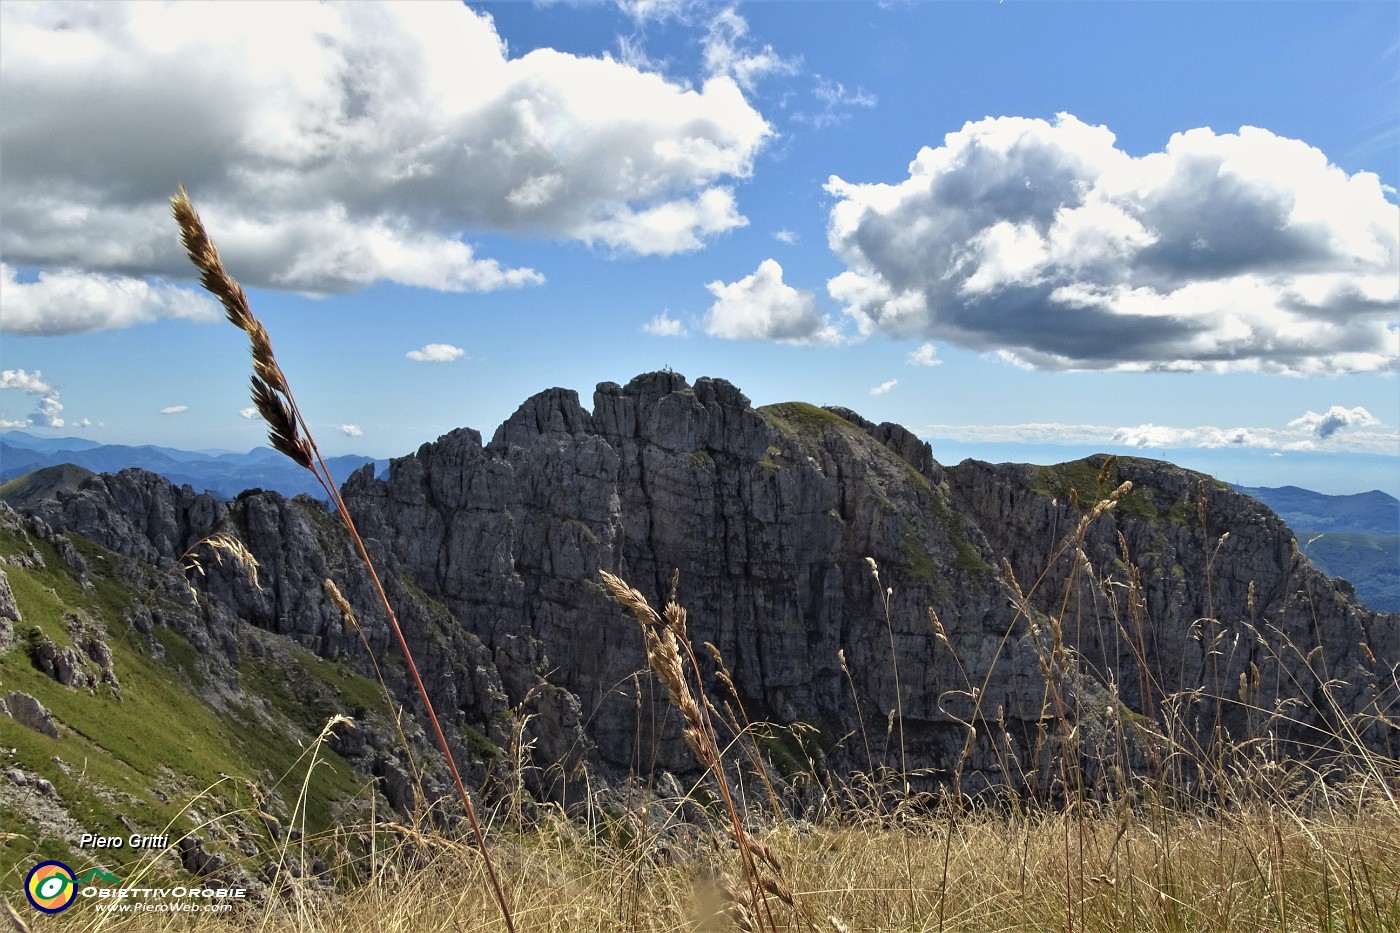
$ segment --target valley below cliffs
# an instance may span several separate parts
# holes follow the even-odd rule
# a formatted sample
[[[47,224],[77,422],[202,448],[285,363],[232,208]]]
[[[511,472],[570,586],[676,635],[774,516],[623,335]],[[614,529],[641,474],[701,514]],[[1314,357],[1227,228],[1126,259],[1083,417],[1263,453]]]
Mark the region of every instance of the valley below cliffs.
[[[1351,747],[1396,756],[1400,616],[1366,610],[1346,583],[1325,577],[1301,556],[1290,528],[1260,503],[1210,478],[1159,461],[1098,457],[1052,467],[938,462],[929,446],[900,425],[870,423],[852,411],[791,402],[757,409],[729,382],[660,372],[598,386],[589,408],[571,391],[553,388],[528,399],[489,439],[463,427],[393,462],[380,478],[371,466],[352,474],[341,491],[377,565],[468,782],[488,794],[512,773],[534,799],[568,804],[624,786],[631,775],[693,780],[701,771],[680,736],[682,722],[650,675],[637,626],[601,585],[599,570],[619,574],[659,609],[673,595],[686,610],[708,697],[740,718],[773,725],[762,747],[774,776],[831,784],[893,768],[919,790],[1063,796],[1067,754],[1087,787],[1114,774],[1195,776],[1191,763],[1213,749],[1340,768]],[[429,798],[448,786],[421,734],[418,705],[365,572],[335,518],[317,501],[252,490],[227,503],[136,469],[86,477],[17,513],[3,508],[6,581],[0,608],[0,698],[10,692],[8,735],[53,730],[30,750],[57,750],[72,732],[101,745],[82,705],[139,703],[146,663],[162,665],[161,690],[185,689],[223,743],[255,760],[260,733],[312,739],[325,718],[341,713],[360,724],[328,739],[337,761],[368,780],[389,807],[413,807],[416,768]],[[42,589],[90,601],[80,619],[34,632]],[[256,572],[199,544],[220,531],[234,536],[258,562]],[[380,677],[403,717],[412,761],[374,684]],[[102,681],[101,653],[117,651],[120,695]],[[43,771],[11,745],[20,775]],[[140,770],[181,770],[178,754]],[[329,578],[354,610],[347,616],[326,587]],[[59,677],[56,656],[88,677]],[[792,791],[792,807],[812,806],[812,795]]]

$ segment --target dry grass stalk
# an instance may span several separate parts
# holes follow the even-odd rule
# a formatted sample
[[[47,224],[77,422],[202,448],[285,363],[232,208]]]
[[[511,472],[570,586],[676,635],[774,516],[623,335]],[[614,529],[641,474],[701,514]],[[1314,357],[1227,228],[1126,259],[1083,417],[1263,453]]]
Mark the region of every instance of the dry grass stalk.
[[[892,724],[897,722],[899,731],[900,763],[900,778],[905,796],[910,793],[910,785],[908,780],[909,770],[907,762],[901,686],[898,659],[890,607],[890,602],[893,592],[892,588],[882,587],[878,565],[873,557],[867,556],[865,560],[869,567],[882,601],[889,641],[895,691],[895,707],[890,714]]]
[[[224,554],[248,574],[254,587],[259,587],[258,574],[259,564],[240,539],[228,532],[218,532],[200,539],[184,552],[181,559],[181,566],[186,573],[195,572],[201,577],[206,575],[204,568],[197,555],[199,547],[208,547],[213,554],[216,563],[222,564]]]
[[[277,361],[265,326],[252,314],[245,291],[226,269],[215,245],[201,221],[183,185],[171,199],[172,212],[180,228],[182,243],[195,266],[200,269],[202,285],[220,300],[229,321],[248,335],[253,362],[252,400],[268,426],[270,445],[310,472],[327,493],[358,552],[380,598],[449,769],[480,852],[507,929],[514,933],[514,922],[491,861],[480,825],[430,698],[379,576],[309,429],[306,419],[301,415],[283,371]]]
[[[340,614],[344,624],[355,632],[364,647],[371,664],[385,704],[385,709],[392,717],[395,730],[405,754],[409,768],[414,777],[414,790],[421,788],[421,773],[410,742],[403,728],[403,709],[395,700],[389,688],[378,661],[352,607],[332,579],[326,578],[322,583],[327,596]]]
[[[783,878],[782,865],[772,851],[753,838],[744,827],[728,783],[716,731],[706,711],[707,704],[700,687],[698,664],[689,643],[685,610],[672,599],[660,615],[649,604],[644,596],[620,577],[600,569],[602,580],[615,599],[628,609],[642,628],[649,666],[664,685],[673,705],[679,710],[685,723],[681,733],[699,762],[712,774],[730,817],[730,832],[740,852],[741,864],[750,895],[745,901],[728,884],[721,885],[729,900],[728,914],[740,930],[779,929],[768,902],[770,895],[794,910],[810,930],[818,928],[795,898],[791,887]],[[697,681],[693,692],[686,676],[683,650]]]

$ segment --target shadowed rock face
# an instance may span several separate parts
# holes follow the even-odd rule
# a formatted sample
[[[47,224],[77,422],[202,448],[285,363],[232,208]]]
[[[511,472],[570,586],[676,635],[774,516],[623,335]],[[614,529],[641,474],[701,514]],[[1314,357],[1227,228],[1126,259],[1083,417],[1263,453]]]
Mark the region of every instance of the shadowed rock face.
[[[953,656],[936,642],[926,609],[931,605],[963,635],[974,673],[984,669],[1013,620],[1010,603],[975,528],[962,529],[927,448],[901,429],[895,441],[911,449],[924,472],[894,454],[870,433],[828,411],[794,403],[756,412],[733,385],[703,378],[693,388],[675,374],[659,373],[598,387],[590,413],[571,391],[551,390],[528,400],[484,448],[473,432],[458,431],[393,464],[386,481],[358,472],[344,489],[361,529],[399,557],[416,585],[440,598],[454,617],[494,650],[502,639],[522,638],[551,661],[551,682],[577,696],[599,755],[619,767],[633,763],[639,727],[631,673],[645,668],[639,633],[598,585],[598,569],[616,571],[661,605],[679,569],[678,599],[687,609],[698,652],[705,641],[719,648],[751,714],[812,722],[834,737],[861,730],[838,656],[843,651],[871,731],[883,734],[887,711],[895,708],[894,677],[882,592],[891,586],[890,615],[900,660],[906,730],[927,748],[921,757],[935,761],[945,732],[960,744],[961,736],[937,710],[939,692],[961,684]],[[1040,676],[1034,658],[1012,650],[988,695],[1011,711]],[[650,724],[669,719],[663,703],[647,689],[640,726],[650,759]],[[661,766],[684,767],[690,759],[671,728],[664,731]],[[877,561],[882,580],[875,579],[865,558]]]
[[[1103,458],[1049,469],[968,462],[945,470],[907,429],[795,402],[756,410],[732,384],[666,372],[598,386],[589,412],[571,390],[550,389],[527,400],[486,445],[476,431],[461,428],[393,462],[385,480],[361,469],[343,486],[344,499],[375,555],[439,710],[465,753],[467,728],[501,743],[501,713],[524,703],[537,763],[548,770],[538,789],[561,794],[576,764],[586,760],[606,773],[694,768],[661,691],[645,672],[639,632],[599,585],[598,570],[617,572],[660,607],[676,581],[702,668],[711,668],[706,641],[721,653],[750,717],[813,723],[833,767],[868,769],[866,739],[876,762],[899,763],[898,741],[887,741],[888,713],[902,706],[908,765],[948,771],[962,753],[967,722],[1001,720],[1014,747],[1025,753],[1048,711],[1047,673],[1076,717],[1118,695],[1134,715],[1165,716],[1163,696],[1200,690],[1185,727],[1205,736],[1218,724],[1238,737],[1261,725],[1239,702],[1242,673],[1248,704],[1268,710],[1286,702],[1300,743],[1342,715],[1395,707],[1393,669],[1400,656],[1397,616],[1372,613],[1298,557],[1288,528],[1263,507],[1207,478],[1161,462],[1122,460],[1102,494],[1096,481]],[[205,621],[213,630],[244,622],[288,634],[318,653],[366,661],[364,648],[324,595],[323,579],[334,576],[357,609],[369,645],[380,657],[392,654],[386,620],[336,523],[314,505],[262,492],[225,506],[137,471],[94,478],[33,510],[45,521],[141,559],[173,559],[202,535],[223,526],[237,530],[263,567],[261,590],[231,568],[213,568],[202,585],[210,598]],[[1076,528],[1100,496],[1127,478],[1134,492],[1090,524],[1076,550]],[[967,766],[980,781],[1001,782],[995,755],[979,744]],[[1057,630],[1072,650],[1071,663],[1041,664]],[[1392,740],[1376,723],[1365,736],[1375,746]],[[1028,597],[1024,602],[1003,572],[1003,557]],[[391,686],[407,697],[402,673],[390,665]],[[717,703],[729,696],[713,679],[706,685]]]

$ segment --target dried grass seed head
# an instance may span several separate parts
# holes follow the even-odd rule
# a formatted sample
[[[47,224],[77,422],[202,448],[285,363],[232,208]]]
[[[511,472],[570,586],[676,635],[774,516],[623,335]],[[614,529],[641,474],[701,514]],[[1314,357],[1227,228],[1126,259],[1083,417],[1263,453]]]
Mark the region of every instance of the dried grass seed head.
[[[655,625],[662,625],[662,619],[650,606],[643,595],[617,576],[600,569],[600,575],[613,597],[631,611],[636,619],[644,628]]]
[[[301,436],[290,408],[282,396],[278,394],[265,382],[257,376],[253,376],[250,381],[252,398],[258,411],[268,426],[268,435],[271,446],[305,468],[312,469],[312,457],[310,447]]]
[[[1101,488],[1105,487],[1111,480],[1117,460],[1116,455],[1111,455],[1105,459],[1100,469],[1096,479],[1096,485]]]
[[[182,244],[194,265],[200,269],[202,285],[220,300],[231,323],[247,332],[255,319],[250,310],[246,295],[240,285],[226,272],[216,247],[206,230],[185,189],[181,186],[171,200],[172,213],[180,228]]]

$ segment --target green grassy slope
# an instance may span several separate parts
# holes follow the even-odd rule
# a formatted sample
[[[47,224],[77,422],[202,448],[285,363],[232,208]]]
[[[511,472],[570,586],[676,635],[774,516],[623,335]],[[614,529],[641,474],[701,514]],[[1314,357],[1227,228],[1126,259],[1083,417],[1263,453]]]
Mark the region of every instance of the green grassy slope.
[[[323,744],[313,742],[331,715],[369,713],[383,718],[385,706],[378,686],[344,667],[316,658],[284,638],[248,628],[242,632],[238,668],[194,647],[177,631],[157,626],[146,635],[128,626],[129,609],[142,603],[160,608],[149,574],[121,568],[125,560],[80,538],[72,538],[90,567],[86,588],[49,544],[0,529],[0,558],[32,555],[2,564],[23,619],[14,625],[15,643],[0,655],[0,697],[17,690],[39,699],[60,724],[56,740],[0,715],[0,795],[9,795],[0,811],[0,884],[19,891],[24,873],[41,858],[60,858],[80,872],[96,864],[129,878],[142,854],[127,848],[103,851],[76,850],[70,838],[75,831],[126,837],[133,833],[169,835],[172,848],[187,831],[200,836],[209,850],[256,866],[280,845],[256,816],[257,799],[282,826],[304,827],[308,837],[329,826],[336,812],[370,803],[368,780]],[[80,626],[99,633],[109,648],[118,687],[69,688],[42,672],[33,662],[36,646],[72,647]],[[149,867],[157,873],[184,874],[175,854],[165,854]],[[36,791],[38,777],[52,784],[52,793]],[[305,781],[314,754],[313,779]]]
[[[59,489],[76,490],[86,478],[95,475],[92,471],[70,464],[61,464],[33,471],[0,484],[0,499],[7,502],[16,508],[22,508],[52,497]]]

